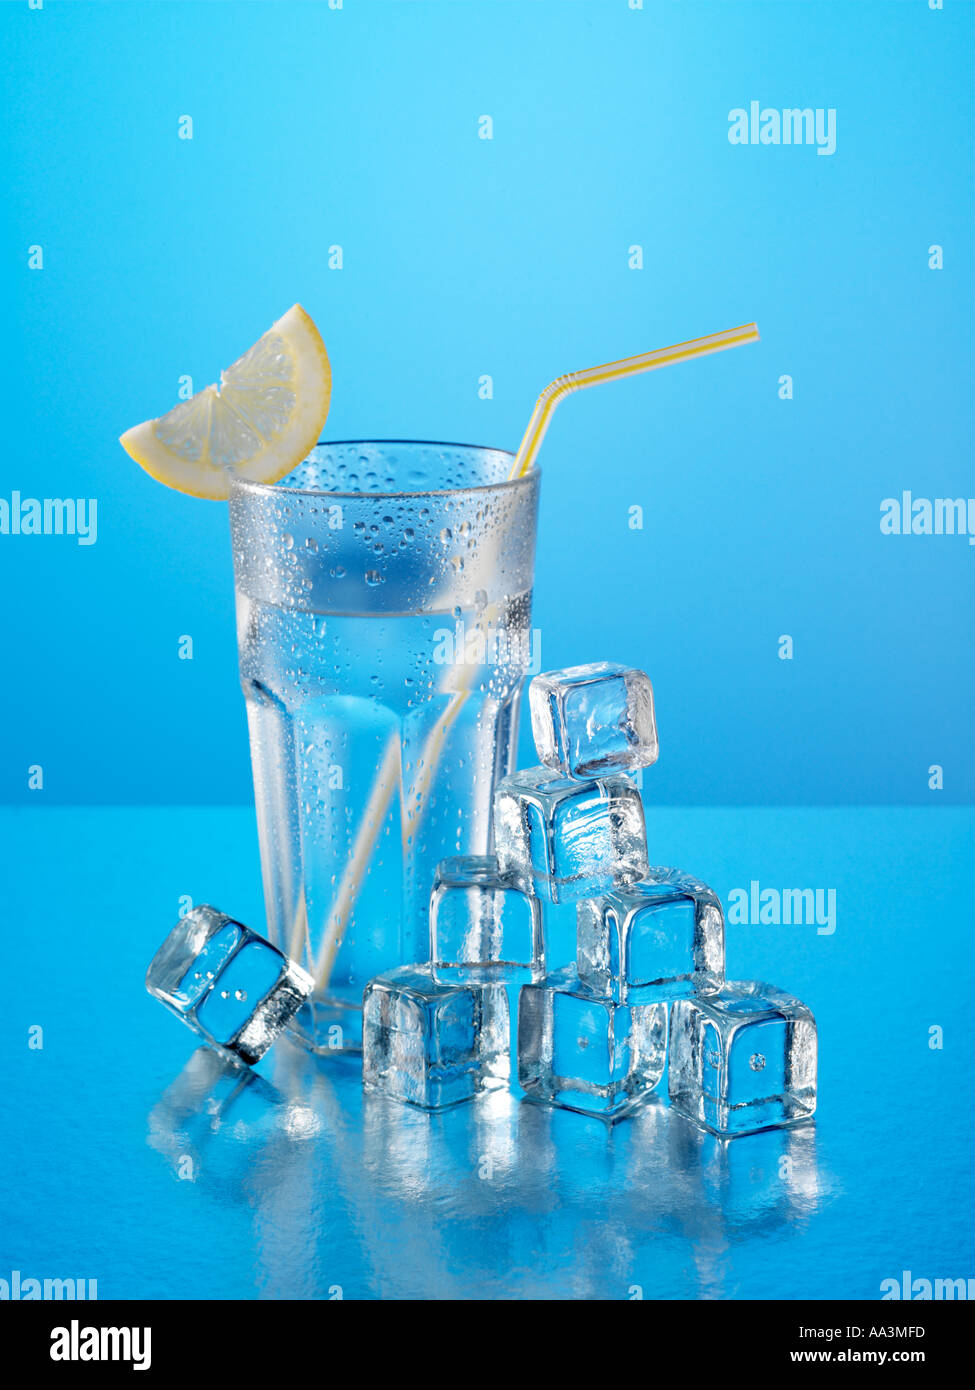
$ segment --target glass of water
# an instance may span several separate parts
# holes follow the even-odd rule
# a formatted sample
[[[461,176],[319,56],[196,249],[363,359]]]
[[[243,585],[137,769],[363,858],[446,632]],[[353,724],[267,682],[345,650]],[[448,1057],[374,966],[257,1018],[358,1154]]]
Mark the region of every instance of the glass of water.
[[[496,782],[511,769],[516,747],[519,686],[539,662],[530,624],[539,473],[508,482],[512,454],[475,446],[409,441],[352,441],[323,444],[276,486],[234,481],[230,503],[241,680],[246,697],[269,938],[315,977],[316,990],[296,1021],[298,1034],[315,1051],[360,1049],[362,989],[376,974],[429,956],[428,899],[436,863],[449,855],[486,853],[491,847],[491,803]]]

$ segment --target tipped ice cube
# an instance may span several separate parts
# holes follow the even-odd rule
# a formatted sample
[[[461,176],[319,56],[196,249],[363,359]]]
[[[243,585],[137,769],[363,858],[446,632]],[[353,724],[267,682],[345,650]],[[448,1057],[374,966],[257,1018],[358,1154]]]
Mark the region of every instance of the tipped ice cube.
[[[584,900],[577,908],[577,944],[579,976],[589,987],[622,1002],[649,1002],[651,998],[669,1000],[694,993],[714,991],[723,983],[725,955],[724,916],[719,898],[706,884],[675,869],[654,867],[638,882],[598,898]]]
[[[256,1063],[309,996],[315,986],[311,976],[256,932],[207,905],[191,909],[174,927],[153,958],[146,975],[146,989],[213,1046],[220,1047],[247,1064]]]
[[[532,679],[529,692],[532,730],[541,764],[570,778],[587,779],[607,773],[624,772],[653,765],[659,755],[652,686],[645,673],[616,663],[600,662],[542,674]]]
[[[519,771],[502,780],[495,795],[495,843],[499,866],[523,891],[555,904],[596,896],[641,878],[648,871],[644,812],[639,793],[626,776],[609,777],[587,782],[572,780],[541,766]]]
[[[738,1135],[809,1120],[816,1108],[817,1034],[813,1013],[799,1000],[770,985],[754,982],[728,982],[716,995],[680,1000],[672,1004],[670,1024],[669,1089],[672,1107],[701,1126],[720,1135]]]

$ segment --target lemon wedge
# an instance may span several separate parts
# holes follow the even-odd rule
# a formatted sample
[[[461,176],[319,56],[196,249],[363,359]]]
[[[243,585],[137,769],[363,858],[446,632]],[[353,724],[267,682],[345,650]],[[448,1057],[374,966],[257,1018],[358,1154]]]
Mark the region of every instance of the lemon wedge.
[[[185,494],[213,499],[227,499],[232,476],[263,483],[274,483],[291,471],[318,442],[330,406],[331,370],[324,343],[311,317],[296,303],[250,349],[221,374],[219,385],[209,385],[162,416],[130,428],[119,440],[131,457],[153,478]]]

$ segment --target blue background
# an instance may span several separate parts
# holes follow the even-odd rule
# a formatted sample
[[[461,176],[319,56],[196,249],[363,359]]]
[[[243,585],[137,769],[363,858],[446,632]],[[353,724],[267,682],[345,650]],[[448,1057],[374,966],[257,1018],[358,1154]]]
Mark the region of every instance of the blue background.
[[[13,311],[2,494],[98,497],[99,540],[0,536],[0,591],[11,597],[4,642],[18,673],[0,692],[7,743],[0,767],[0,799],[28,801],[27,766],[44,766],[46,802],[249,803],[251,791],[243,706],[236,681],[227,509],[160,489],[117,446],[120,431],[175,404],[181,374],[200,389],[297,299],[321,325],[335,373],[328,437],[421,437],[516,447],[538,391],[558,373],[757,319],[762,344],[582,394],[562,405],[546,440],[535,610],[544,668],[609,657],[647,668],[656,688],[662,748],[651,795],[667,804],[971,804],[975,790],[972,548],[964,537],[882,536],[883,498],[968,496],[972,489],[974,9],[969,3],[736,3],[460,3],[138,3],[61,3],[0,5],[6,102],[4,276]],[[730,145],[727,112],[754,99],[769,107],[836,107],[837,149]],[[44,270],[28,270],[27,246],[44,246]],[[794,637],[794,661],[778,659],[778,637]],[[494,140],[476,138],[481,114],[493,116]],[[927,268],[931,244],[944,246],[944,270]],[[194,637],[194,661],[177,659],[181,635]],[[778,399],[779,375],[793,376],[794,400]],[[627,269],[632,244],[644,246],[644,270]],[[943,791],[928,790],[930,765],[944,767]],[[644,530],[628,529],[629,506],[644,507]],[[329,271],[327,248],[342,245],[344,268]],[[494,399],[477,398],[480,375],[494,377]],[[194,139],[178,139],[179,116],[189,114]]]
[[[2,232],[7,403],[0,495],[98,497],[98,541],[0,535],[5,677],[0,691],[2,908],[0,1275],[94,1277],[104,1296],[529,1296],[878,1297],[885,1279],[975,1277],[971,1186],[975,871],[972,565],[966,537],[881,536],[879,503],[888,496],[966,497],[972,488],[974,7],[966,3],[645,3],[384,3],[43,3],[25,3],[0,4],[6,208]],[[499,1099],[432,1118],[362,1095],[357,1069],[320,1065],[279,1043],[231,1106],[217,1076],[194,1082],[194,1041],[142,991],[144,966],[186,899],[209,900],[258,928],[263,918],[243,705],[238,688],[226,509],[159,488],[116,445],[123,428],[172,406],[183,373],[200,388],[299,298],[323,329],[336,377],[328,437],[411,435],[516,447],[538,390],[559,372],[757,319],[761,344],[582,395],[562,405],[546,440],[535,612],[545,667],[610,656],[648,669],[657,695],[662,757],[644,779],[652,860],[680,864],[716,887],[835,887],[838,927],[728,926],[729,974],[770,978],[814,1007],[821,1030],[820,1110],[814,1127],[719,1145],[657,1105],[618,1127]],[[750,102],[837,109],[837,151],[729,145],[728,112]],[[45,789],[28,791],[27,766],[40,763]],[[27,247],[44,246],[44,270],[28,270]],[[944,270],[928,269],[930,244],[944,245]],[[627,269],[630,245],[644,246],[644,270]],[[494,140],[477,140],[480,115],[493,116]],[[795,660],[777,658],[782,633],[795,639]],[[477,399],[480,375],[494,376],[494,399]],[[194,637],[194,660],[177,660],[181,635]],[[327,269],[330,245],[343,246],[343,270]],[[628,529],[630,506],[644,507],[644,530]]]

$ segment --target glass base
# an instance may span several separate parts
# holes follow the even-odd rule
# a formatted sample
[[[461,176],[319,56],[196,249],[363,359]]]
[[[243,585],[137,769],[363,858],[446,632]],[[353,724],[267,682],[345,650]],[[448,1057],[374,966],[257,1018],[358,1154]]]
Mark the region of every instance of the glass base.
[[[346,998],[338,989],[325,995],[314,996],[298,1011],[289,1027],[289,1035],[297,1044],[318,1055],[346,1055],[362,1052],[362,996],[359,990],[350,990]]]

